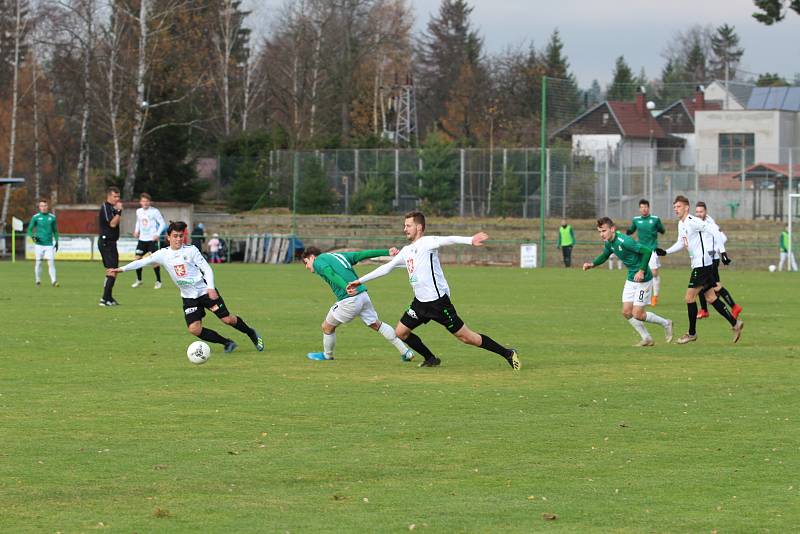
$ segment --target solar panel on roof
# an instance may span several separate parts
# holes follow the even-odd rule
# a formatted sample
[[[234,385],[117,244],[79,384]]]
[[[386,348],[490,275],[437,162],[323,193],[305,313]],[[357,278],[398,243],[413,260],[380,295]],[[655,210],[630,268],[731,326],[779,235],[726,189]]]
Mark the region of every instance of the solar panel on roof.
[[[800,87],[762,87],[760,88],[754,88],[746,107],[746,109],[755,110],[772,110],[795,111],[800,111]]]
[[[800,111],[800,87],[790,87],[784,100],[783,109],[793,111]]]
[[[745,109],[765,109],[764,107],[770,88],[764,87],[758,87],[753,89]]]
[[[782,109],[782,104],[784,99],[787,92],[787,87],[773,87],[769,92],[765,104],[765,109]]]

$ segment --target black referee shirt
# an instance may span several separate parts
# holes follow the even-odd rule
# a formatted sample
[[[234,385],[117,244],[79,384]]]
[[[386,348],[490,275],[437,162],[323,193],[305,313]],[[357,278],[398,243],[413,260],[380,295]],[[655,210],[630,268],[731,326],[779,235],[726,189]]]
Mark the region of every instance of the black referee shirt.
[[[115,210],[113,205],[105,201],[100,208],[99,215],[99,236],[109,241],[117,241],[119,238],[119,225],[116,227],[111,227],[110,222],[115,215]]]

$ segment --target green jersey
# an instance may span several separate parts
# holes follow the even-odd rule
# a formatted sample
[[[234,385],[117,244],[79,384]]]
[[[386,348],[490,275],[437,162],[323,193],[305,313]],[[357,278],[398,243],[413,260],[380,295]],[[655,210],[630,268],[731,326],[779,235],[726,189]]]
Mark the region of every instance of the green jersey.
[[[780,236],[780,242],[779,240],[780,248],[781,252],[788,252],[789,246],[789,235],[787,231],[783,231]]]
[[[53,246],[58,240],[58,232],[55,214],[49,213],[43,213],[39,212],[33,216],[28,226],[27,235],[32,238],[35,244],[47,246]]]
[[[338,301],[349,297],[346,291],[347,284],[359,278],[353,269],[353,265],[365,259],[382,256],[388,256],[389,252],[386,248],[377,250],[366,250],[357,252],[325,253],[316,257],[313,264],[314,272],[329,284]],[[366,287],[362,284],[356,288],[357,294],[366,291]]]
[[[610,242],[606,241],[604,244],[604,251],[593,261],[593,265],[597,266],[603,263],[613,254],[617,256],[628,269],[627,280],[634,281],[634,277],[637,272],[641,270],[645,272],[644,282],[648,281],[652,279],[652,273],[648,265],[653,250],[648,248],[631,238],[617,231],[614,239]]]
[[[661,220],[659,217],[651,214],[646,217],[642,216],[637,216],[633,217],[631,224],[627,231],[628,236],[636,232],[639,243],[652,250],[658,247],[658,233],[665,234],[665,229]]]

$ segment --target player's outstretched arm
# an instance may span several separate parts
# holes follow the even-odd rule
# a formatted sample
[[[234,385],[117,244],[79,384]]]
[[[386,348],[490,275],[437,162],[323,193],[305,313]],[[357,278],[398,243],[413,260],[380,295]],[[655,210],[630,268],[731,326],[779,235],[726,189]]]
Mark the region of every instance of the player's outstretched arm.
[[[157,263],[157,258],[155,254],[152,254],[148,256],[138,260],[133,261],[121,267],[111,269],[107,269],[107,272],[112,272],[119,273],[138,269],[149,265],[153,263]]]
[[[479,232],[472,236],[471,241],[472,246],[482,246],[485,241],[489,239],[489,235],[484,232]]]
[[[666,250],[660,249],[656,250],[657,254],[661,256],[674,253],[679,251],[684,248],[684,243],[680,236],[679,236],[675,243]],[[660,254],[658,250],[662,250],[665,254]]]
[[[585,271],[589,270],[595,267],[593,263],[588,262],[584,262],[586,263],[583,263],[582,270]]]
[[[380,266],[369,273],[352,282],[349,283],[347,287],[348,294],[354,294],[355,288],[362,283],[369,281],[387,274],[397,266],[404,264],[404,259],[402,253],[395,256],[388,262]],[[349,293],[352,289],[353,293]]]

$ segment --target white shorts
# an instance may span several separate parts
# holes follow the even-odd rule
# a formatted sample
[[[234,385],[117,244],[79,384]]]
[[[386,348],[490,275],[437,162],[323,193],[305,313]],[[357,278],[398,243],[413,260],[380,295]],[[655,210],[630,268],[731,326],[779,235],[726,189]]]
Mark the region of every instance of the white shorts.
[[[651,300],[652,284],[652,280],[645,282],[634,282],[627,280],[626,281],[622,294],[622,303],[632,302],[634,306],[645,306],[649,304]]]
[[[367,292],[362,292],[355,296],[346,298],[334,304],[330,309],[325,320],[329,324],[335,326],[348,323],[359,315],[366,326],[376,323],[379,319]]]
[[[654,252],[653,252],[650,259],[648,265],[652,272],[652,270],[659,269],[661,266],[660,260],[658,255]]]
[[[53,260],[55,255],[55,247],[35,244],[35,260],[41,260],[43,259],[48,260]]]

